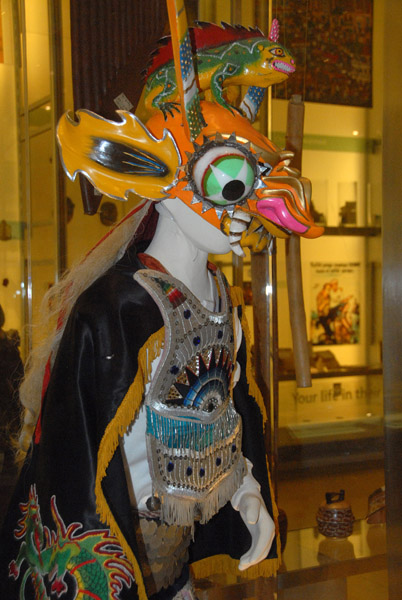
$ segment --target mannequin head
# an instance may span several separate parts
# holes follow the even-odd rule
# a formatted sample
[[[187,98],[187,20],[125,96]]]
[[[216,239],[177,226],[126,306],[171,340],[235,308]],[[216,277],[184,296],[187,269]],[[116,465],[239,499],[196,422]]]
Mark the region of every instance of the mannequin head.
[[[161,219],[167,219],[173,221],[185,238],[198,249],[206,253],[221,254],[225,254],[231,251],[231,248],[228,236],[205,220],[201,219],[193,210],[178,198],[169,198],[158,203],[156,207]]]

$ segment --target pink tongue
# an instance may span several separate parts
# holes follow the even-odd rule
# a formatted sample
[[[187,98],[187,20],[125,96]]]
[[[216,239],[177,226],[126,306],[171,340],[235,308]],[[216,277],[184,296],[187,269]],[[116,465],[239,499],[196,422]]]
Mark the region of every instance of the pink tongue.
[[[300,223],[291,215],[287,209],[283,199],[281,198],[274,197],[270,198],[265,198],[257,202],[257,209],[260,214],[274,223],[284,228],[297,233],[303,233],[307,231],[308,227]]]

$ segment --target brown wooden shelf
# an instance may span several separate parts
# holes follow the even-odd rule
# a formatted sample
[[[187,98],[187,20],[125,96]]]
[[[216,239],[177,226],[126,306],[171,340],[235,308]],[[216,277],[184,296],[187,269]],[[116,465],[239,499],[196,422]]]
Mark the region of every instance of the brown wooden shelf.
[[[341,225],[337,227],[328,226],[330,227],[324,226],[324,235],[339,236],[377,236],[381,234],[381,227],[369,226],[366,227],[350,226]]]
[[[356,366],[346,366],[324,371],[311,373],[312,379],[320,379],[353,376],[381,375],[383,371],[382,367]],[[290,371],[279,373],[278,382],[295,380],[295,375],[294,371]]]

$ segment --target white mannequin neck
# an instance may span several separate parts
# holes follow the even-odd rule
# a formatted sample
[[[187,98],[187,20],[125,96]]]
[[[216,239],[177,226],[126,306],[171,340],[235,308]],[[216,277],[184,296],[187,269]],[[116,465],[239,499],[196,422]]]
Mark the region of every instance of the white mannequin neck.
[[[224,234],[204,220],[181,201],[177,199],[170,199],[157,204],[159,218],[155,234],[151,243],[147,248],[146,253],[158,260],[169,273],[186,285],[191,292],[202,302],[206,302],[208,308],[212,309],[215,294],[207,268],[208,252],[223,253],[230,251],[228,239]]]
[[[147,248],[146,253],[158,260],[169,273],[186,285],[195,296],[201,300],[211,300],[210,293],[210,286],[207,268],[208,253],[197,248],[183,233],[175,221],[164,215],[160,214],[155,234],[150,246]]]

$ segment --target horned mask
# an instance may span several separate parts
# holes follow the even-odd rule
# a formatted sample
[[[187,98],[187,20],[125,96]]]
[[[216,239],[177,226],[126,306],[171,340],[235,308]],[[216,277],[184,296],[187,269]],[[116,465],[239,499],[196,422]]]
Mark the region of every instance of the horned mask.
[[[171,32],[172,74],[160,67],[158,73],[166,84],[157,98],[163,98],[170,86],[175,85],[176,97],[174,101],[170,98],[148,113],[145,123],[132,113],[117,110],[118,120],[110,121],[86,110],[78,110],[75,117],[69,112],[60,120],[57,133],[64,169],[73,181],[78,173],[83,173],[100,193],[123,200],[131,193],[156,202],[176,196],[204,219],[229,235],[231,246],[236,253],[243,254],[242,246],[248,245],[257,251],[271,235],[286,237],[292,233],[311,238],[321,236],[322,228],[315,225],[310,214],[310,183],[288,166],[293,153],[280,150],[252,125],[266,88],[273,83],[285,78],[294,68],[293,61],[279,44],[277,22],[273,22],[268,42],[260,32],[238,28],[244,53],[261,53],[260,65],[266,70],[263,87],[255,86],[259,76],[246,66],[228,63],[235,28],[212,26],[216,38],[212,44],[215,60],[218,55],[225,64],[222,75],[201,83],[201,72],[187,23],[183,0],[167,0]],[[248,90],[238,110],[229,105],[223,93],[227,79],[228,85],[250,83]],[[271,52],[272,60],[268,65],[266,54]]]

